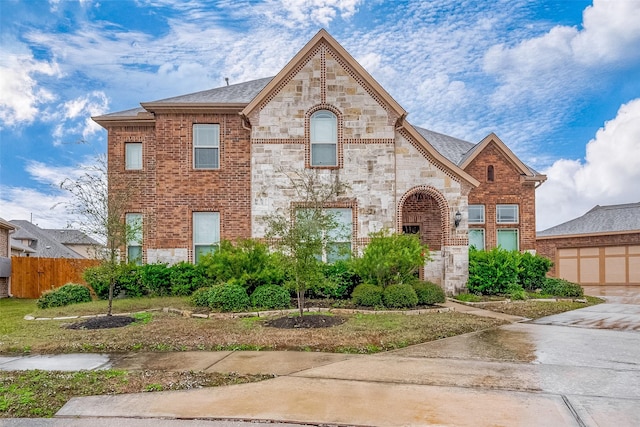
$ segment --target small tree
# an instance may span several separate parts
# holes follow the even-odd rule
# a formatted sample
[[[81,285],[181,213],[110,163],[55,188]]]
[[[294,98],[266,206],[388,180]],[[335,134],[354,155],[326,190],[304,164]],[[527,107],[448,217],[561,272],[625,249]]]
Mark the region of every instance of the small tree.
[[[130,193],[125,188],[109,191],[107,164],[106,155],[98,155],[95,159],[95,163],[81,166],[82,173],[76,178],[67,178],[59,186],[71,194],[71,200],[65,204],[66,209],[76,218],[71,225],[87,234],[95,237],[105,245],[94,248],[96,252],[96,257],[102,260],[109,273],[109,299],[107,316],[112,316],[113,293],[119,270],[118,266],[121,261],[120,249],[139,237],[141,233],[141,224],[135,223],[126,223],[125,218],[126,207],[130,199]]]
[[[305,293],[315,281],[324,280],[322,265],[322,254],[331,238],[331,232],[339,227],[334,215],[325,209],[326,205],[342,193],[346,186],[340,182],[337,178],[328,183],[320,182],[317,172],[295,172],[291,174],[282,171],[289,179],[298,197],[298,201],[289,208],[282,212],[268,216],[266,220],[268,230],[266,236],[282,254],[287,263],[288,268],[296,294],[300,316],[303,315]]]
[[[392,284],[408,283],[415,280],[416,275],[430,257],[428,247],[422,244],[416,235],[391,233],[388,229],[370,234],[370,241],[364,250],[361,258],[355,261],[356,271],[364,282],[378,285],[384,288]]]

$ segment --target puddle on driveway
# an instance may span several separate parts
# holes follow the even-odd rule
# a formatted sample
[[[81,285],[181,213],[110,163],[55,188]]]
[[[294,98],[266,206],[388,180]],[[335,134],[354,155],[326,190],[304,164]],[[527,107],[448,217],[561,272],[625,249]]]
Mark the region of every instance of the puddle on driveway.
[[[536,347],[532,338],[527,332],[502,328],[496,328],[455,337],[448,338],[415,346],[394,352],[396,354],[409,357],[447,358],[464,359],[497,360],[515,362],[534,362],[536,358]]]

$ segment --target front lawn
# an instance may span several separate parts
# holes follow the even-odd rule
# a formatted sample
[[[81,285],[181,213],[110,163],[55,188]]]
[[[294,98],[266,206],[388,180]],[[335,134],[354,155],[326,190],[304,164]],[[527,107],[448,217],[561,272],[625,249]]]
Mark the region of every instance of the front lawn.
[[[24,314],[33,314],[37,317],[51,317],[65,315],[84,315],[104,313],[104,302],[100,301],[44,310],[36,309],[35,300],[22,300],[6,299],[0,301],[0,353],[46,353],[95,352],[221,350],[284,350],[364,353],[374,353],[493,327],[505,323],[499,320],[474,316],[455,312],[415,315],[393,314],[358,314],[344,315],[346,321],[340,325],[328,328],[308,329],[281,329],[265,326],[265,318],[238,318],[208,319],[186,318],[174,313],[152,312],[150,317],[121,328],[88,330],[70,330],[63,326],[80,320],[23,320]],[[174,307],[188,307],[188,298],[171,297],[116,300],[114,304],[114,313],[135,311],[149,308]]]

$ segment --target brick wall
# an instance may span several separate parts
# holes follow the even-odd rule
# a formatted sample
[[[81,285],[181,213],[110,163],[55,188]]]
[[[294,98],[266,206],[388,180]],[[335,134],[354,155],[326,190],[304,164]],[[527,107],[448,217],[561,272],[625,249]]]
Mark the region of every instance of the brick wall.
[[[582,236],[564,237],[544,238],[538,239],[536,243],[537,247],[537,253],[550,259],[555,263],[557,250],[565,248],[598,247],[624,245],[635,245],[640,244],[640,233],[636,233],[604,235]],[[556,268],[554,264],[549,273],[550,276],[555,277],[556,273]]]
[[[519,229],[519,246],[521,251],[536,249],[535,216],[535,183],[522,181],[520,172],[496,144],[492,141],[464,170],[479,181],[480,185],[471,191],[468,198],[469,205],[476,204],[485,204],[485,224],[470,224],[468,228],[485,228],[485,244],[487,249],[497,246],[497,229]],[[496,204],[519,204],[519,224],[496,224],[496,208]],[[490,182],[487,178],[487,169],[491,164],[494,169],[494,181]]]
[[[242,127],[241,118],[236,114],[211,114],[157,113],[155,126],[142,127],[109,127],[109,172],[111,192],[130,192],[127,212],[143,212],[143,246],[145,255],[160,253],[161,257],[154,256],[147,261],[177,261],[183,258],[191,259],[192,243],[192,212],[197,211],[220,211],[221,238],[232,240],[251,237],[250,198],[250,157],[249,132]],[[220,124],[220,168],[216,170],[197,170],[193,168],[192,131],[193,125],[199,123]],[[143,170],[125,170],[125,142],[143,142]],[[167,253],[172,258],[163,259]]]

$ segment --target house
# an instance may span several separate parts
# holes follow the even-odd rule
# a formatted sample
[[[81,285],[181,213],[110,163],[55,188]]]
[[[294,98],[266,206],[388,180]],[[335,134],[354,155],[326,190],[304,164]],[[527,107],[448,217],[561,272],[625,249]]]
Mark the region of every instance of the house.
[[[538,253],[551,259],[554,263],[550,275],[585,285],[640,285],[640,203],[603,206],[596,206],[582,216],[543,231],[537,233],[537,243]]]
[[[419,235],[433,254],[420,276],[442,285],[447,293],[455,293],[465,288],[468,275],[469,224],[474,245],[488,247],[499,244],[522,250],[535,248],[534,190],[546,178],[527,167],[493,133],[476,145],[411,125],[404,110],[342,46],[322,29],[276,76],[152,102],[141,102],[141,107],[92,118],[108,131],[109,192],[130,193],[125,221],[142,222],[143,233],[125,249],[130,258],[141,256],[146,263],[197,261],[200,255],[214,249],[220,239],[262,238],[266,235],[266,216],[301,206],[290,178],[297,173],[312,174],[319,183],[341,182],[348,189],[326,205],[348,232],[335,239],[357,251],[367,244],[369,234],[384,228]]]
[[[28,221],[24,220],[11,220],[10,222],[17,230],[11,235],[11,256],[18,256],[47,258],[95,258],[95,249],[101,246],[96,240],[77,230],[67,229],[43,229]]]
[[[15,226],[1,218],[0,219],[0,298],[5,298],[9,296],[10,292],[11,267],[10,248],[10,234],[15,230]]]

